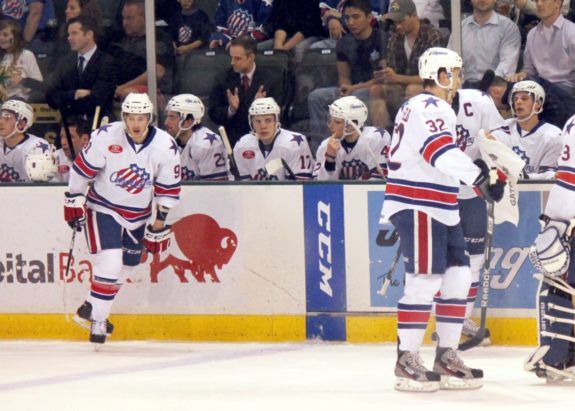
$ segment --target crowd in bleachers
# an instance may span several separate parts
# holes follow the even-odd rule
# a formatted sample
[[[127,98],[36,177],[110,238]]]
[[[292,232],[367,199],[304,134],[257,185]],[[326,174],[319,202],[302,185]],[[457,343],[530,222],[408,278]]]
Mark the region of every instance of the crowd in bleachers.
[[[226,127],[232,145],[254,130],[248,116],[253,100],[272,96],[279,108],[278,125],[305,137],[313,157],[323,140],[334,135],[331,105],[343,97],[354,96],[367,111],[362,125],[379,128],[382,139],[392,129],[395,113],[404,101],[422,90],[418,70],[418,58],[428,47],[441,46],[454,47],[450,40],[450,0],[155,0],[156,24],[156,67],[149,67],[146,52],[144,0],[0,0],[0,101],[21,100],[33,105],[46,103],[75,122],[97,125],[101,117],[120,121],[120,104],[129,93],[147,93],[149,70],[154,69],[158,83],[157,99],[160,127],[168,116],[169,99],[182,94],[193,95],[195,104],[202,104],[201,125],[215,132],[218,126]],[[463,0],[462,5],[462,28],[465,87],[478,88],[490,94],[504,119],[512,116],[508,97],[514,83],[524,79],[536,80],[546,92],[546,103],[540,118],[559,127],[575,112],[575,29],[571,0]],[[558,19],[552,14],[557,5],[562,13]],[[181,113],[182,125],[190,113]],[[180,130],[172,134],[179,139]]]

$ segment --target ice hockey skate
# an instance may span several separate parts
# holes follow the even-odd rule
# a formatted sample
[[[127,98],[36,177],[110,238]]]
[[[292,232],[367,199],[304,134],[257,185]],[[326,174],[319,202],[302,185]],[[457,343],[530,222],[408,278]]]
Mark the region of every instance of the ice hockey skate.
[[[436,356],[433,371],[441,375],[440,386],[441,389],[454,390],[464,390],[480,388],[483,384],[483,370],[470,368],[465,365],[454,349],[448,348],[437,347]]]
[[[464,324],[463,322],[462,336],[467,339],[474,338],[478,333],[480,329],[480,326],[470,319],[465,319]],[[487,346],[491,345],[490,335],[490,331],[486,327],[483,340],[476,346]]]
[[[545,378],[546,383],[556,385],[575,385],[575,353],[571,353],[570,357],[566,360],[552,366],[544,363],[543,358],[549,349],[549,346],[540,346],[529,356],[525,362],[524,368],[526,371],[533,372],[540,378]]]
[[[424,366],[418,353],[413,354],[412,352],[398,350],[398,359],[395,368],[395,374],[397,378],[394,388],[399,391],[418,392],[434,392],[440,389],[440,374],[429,370]]]
[[[98,351],[102,344],[104,344],[106,340],[106,321],[101,321],[91,320],[91,327],[89,341],[92,343],[96,344],[95,349]]]
[[[75,316],[73,318],[75,322],[83,328],[88,329],[86,330],[91,330],[91,322],[92,308],[92,304],[87,301],[85,301],[78,309]],[[112,334],[114,330],[113,324],[106,319],[106,333],[108,336]]]

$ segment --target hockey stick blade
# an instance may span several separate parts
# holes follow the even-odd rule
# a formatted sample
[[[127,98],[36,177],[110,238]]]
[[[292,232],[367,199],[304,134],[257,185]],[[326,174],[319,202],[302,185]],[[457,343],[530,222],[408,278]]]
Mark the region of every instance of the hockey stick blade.
[[[479,330],[477,334],[473,337],[459,344],[458,349],[458,350],[463,351],[465,351],[480,345],[485,338],[486,336],[486,332],[485,328]]]

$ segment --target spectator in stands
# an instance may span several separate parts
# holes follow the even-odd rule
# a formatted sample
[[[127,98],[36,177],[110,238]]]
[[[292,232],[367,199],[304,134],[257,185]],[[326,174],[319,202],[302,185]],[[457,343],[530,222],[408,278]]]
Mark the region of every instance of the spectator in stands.
[[[126,0],[122,9],[122,19],[123,33],[117,38],[112,40],[107,51],[114,57],[118,70],[118,84],[115,94],[116,100],[121,101],[131,92],[140,93],[147,93],[147,78],[146,35],[144,0]],[[171,92],[172,73],[174,62],[173,48],[169,35],[162,31],[156,31],[156,72],[159,88],[163,92]],[[161,98],[158,98],[158,106],[161,106]]]
[[[299,63],[303,57],[303,53],[309,48],[311,44],[317,41],[323,36],[324,32],[321,22],[319,10],[319,0],[275,0],[273,6],[272,12],[267,25],[266,31],[273,34],[273,39],[267,41],[273,43],[273,48],[277,50],[294,50],[295,59]],[[262,43],[261,48],[268,48]]]
[[[537,0],[513,0],[515,7],[525,14],[533,15],[537,15]],[[570,5],[570,0],[562,0],[561,10],[561,14],[565,16],[569,13]]]
[[[375,73],[375,83],[370,90],[370,110],[373,126],[388,128],[391,124],[390,119],[395,117],[396,112],[403,101],[421,92],[422,88],[418,65],[421,54],[430,47],[443,46],[443,39],[439,31],[432,26],[419,20],[413,0],[393,0],[390,6],[390,12],[384,15],[384,19],[393,21],[395,32],[390,38],[387,44],[386,63],[378,67]]]
[[[462,41],[463,47],[462,51],[463,67],[465,75],[464,88],[477,88],[485,72],[490,69],[497,75],[505,78],[516,71],[520,53],[521,43],[521,36],[517,25],[508,18],[497,13],[494,9],[497,0],[472,0],[473,14],[462,21]],[[449,48],[454,49],[450,39]]]
[[[387,160],[391,136],[387,131],[373,127],[364,126],[368,116],[367,106],[360,100],[353,96],[346,96],[337,100],[329,106],[329,127],[332,134],[322,142],[317,152],[314,173],[314,178],[320,180],[347,180],[370,179],[385,179],[387,175]]]
[[[100,115],[113,116],[113,99],[117,84],[117,74],[116,65],[113,58],[98,48],[96,44],[96,38],[97,24],[94,19],[88,16],[82,15],[70,20],[67,25],[69,43],[72,53],[59,63],[55,74],[46,94],[47,100],[50,106],[92,121],[96,107],[100,107]]]
[[[305,136],[280,128],[280,108],[273,98],[266,97],[254,100],[249,109],[249,122],[251,130],[239,140],[234,149],[234,155],[239,173],[240,180],[308,180],[312,178],[313,162],[313,157]]]
[[[68,22],[73,18],[77,17],[81,15],[87,15],[92,17],[98,23],[102,17],[102,12],[99,5],[98,0],[68,0],[66,4],[65,13],[65,21]]]
[[[557,170],[557,163],[563,148],[561,129],[540,119],[539,115],[543,110],[545,99],[545,92],[539,84],[530,80],[524,80],[515,84],[510,93],[509,101],[514,117],[505,121],[503,126],[490,132],[496,139],[513,149],[526,163],[523,172],[523,179],[553,179]]]
[[[449,28],[445,14],[445,11],[442,6],[440,0],[413,0],[416,7],[418,17],[423,20],[423,19],[427,19],[434,27],[444,34],[448,33]],[[449,36],[445,36],[446,38]]]
[[[515,82],[528,78],[536,81],[543,86],[547,97],[546,111],[541,115],[549,122],[561,128],[569,117],[575,112],[575,23],[567,20],[561,15],[562,0],[543,0],[537,2],[537,15],[541,20],[536,27],[529,31],[524,52],[524,66],[522,70],[508,77],[510,81]]]
[[[310,48],[335,48],[337,41],[345,34],[349,32],[343,14],[343,6],[345,2],[341,0],[326,0],[319,2],[320,14],[324,30],[329,34],[329,38],[321,40],[312,44]],[[381,14],[387,11],[389,0],[369,0],[372,12],[371,25],[376,26]]]
[[[268,69],[258,68],[255,62],[257,47],[256,41],[251,36],[243,36],[233,39],[230,43],[229,52],[231,59],[231,68],[216,81],[209,98],[209,115],[213,122],[226,127],[232,147],[240,137],[250,131],[248,112],[250,106],[254,100],[263,97],[272,97],[282,106],[285,102],[283,77],[278,73]]]
[[[210,37],[211,25],[208,15],[202,10],[197,7],[197,0],[178,0],[181,6],[181,11],[173,14],[169,19],[168,23],[174,46],[176,55],[182,55],[203,47],[207,45]]]
[[[43,81],[43,77],[38,65],[34,54],[25,48],[25,44],[19,24],[13,20],[0,20],[0,72],[4,79],[0,84],[0,100],[5,101],[9,99],[16,98],[27,101],[30,98],[31,86],[29,79],[39,81]]]
[[[265,26],[271,13],[273,0],[247,0],[243,1],[231,0],[220,0],[214,19],[216,30],[211,36],[209,46],[211,49],[220,48],[228,48],[232,39],[237,38],[244,35],[248,35],[258,42],[262,42],[270,37],[270,34],[265,32]]]
[[[190,94],[179,94],[170,99],[166,106],[166,114],[164,122],[165,129],[171,136],[175,138],[181,150],[181,171],[182,181],[198,180],[217,181],[228,180],[227,153],[221,137],[208,128],[202,125],[202,120],[205,110],[203,103],[197,96]]]
[[[50,182],[68,182],[70,173],[75,156],[89,143],[91,130],[88,122],[75,116],[69,116],[67,119],[67,125],[72,142],[73,152],[70,148],[65,128],[62,124],[59,135],[60,139],[61,148],[56,151],[56,155],[58,159],[58,172]]]
[[[330,87],[317,89],[310,93],[308,100],[310,119],[310,135],[314,149],[328,133],[327,123],[328,119],[328,106],[339,97],[354,95],[364,102],[368,101],[370,87],[375,84],[374,74],[374,68],[377,64],[381,64],[385,54],[386,42],[385,33],[378,28],[371,26],[371,6],[368,0],[345,0],[343,7],[343,13],[349,32],[338,41],[336,47],[336,52],[338,75],[338,87]]]
[[[0,110],[0,182],[23,182],[30,181],[26,169],[26,157],[28,153],[33,154],[50,153],[51,148],[49,144],[43,139],[26,132],[33,124],[33,110],[27,103],[17,100],[8,100],[1,105]]]
[[[18,21],[22,30],[24,40],[28,45],[37,37],[44,34],[50,24],[54,28],[56,24],[53,4],[53,0],[15,0],[11,1],[5,0],[1,0],[1,10],[2,18],[6,18]]]

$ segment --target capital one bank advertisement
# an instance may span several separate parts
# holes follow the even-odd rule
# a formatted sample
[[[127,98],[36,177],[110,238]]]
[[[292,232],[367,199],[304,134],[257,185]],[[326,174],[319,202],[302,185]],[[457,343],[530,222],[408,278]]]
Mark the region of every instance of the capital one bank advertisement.
[[[114,304],[114,312],[124,314],[151,313],[183,314],[305,314],[305,284],[303,274],[304,270],[304,248],[301,186],[273,186],[264,187],[228,185],[183,186],[180,204],[170,212],[167,223],[172,225],[169,250],[155,255],[144,253],[142,264],[124,275],[122,288]],[[72,232],[63,220],[63,202],[65,187],[59,186],[30,187],[2,187],[2,201],[0,211],[3,230],[0,255],[0,313],[73,313],[88,294],[93,268],[83,232],[76,234],[72,264],[66,277],[65,273]]]

